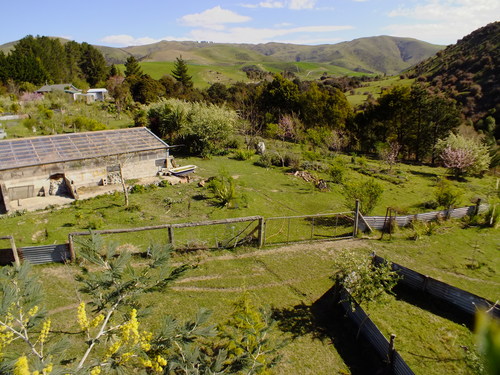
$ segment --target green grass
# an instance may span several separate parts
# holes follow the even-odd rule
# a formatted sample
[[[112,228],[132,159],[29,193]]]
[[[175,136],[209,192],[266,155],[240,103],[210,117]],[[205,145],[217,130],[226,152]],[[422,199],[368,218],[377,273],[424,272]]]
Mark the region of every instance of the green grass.
[[[351,106],[355,107],[360,105],[364,103],[368,97],[369,94],[373,96],[374,99],[377,99],[385,89],[398,85],[401,86],[409,86],[414,83],[414,79],[406,79],[408,78],[401,79],[400,76],[392,76],[385,79],[367,82],[365,86],[355,89],[353,95],[350,91],[345,93],[347,99]]]

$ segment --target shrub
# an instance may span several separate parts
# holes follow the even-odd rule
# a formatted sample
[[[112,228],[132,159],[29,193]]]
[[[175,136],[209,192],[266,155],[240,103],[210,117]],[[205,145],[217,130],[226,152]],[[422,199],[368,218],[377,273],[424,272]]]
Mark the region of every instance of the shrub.
[[[332,278],[336,283],[344,287],[355,301],[360,304],[377,300],[386,293],[390,293],[392,289],[397,283],[399,278],[395,270],[394,272],[390,263],[381,264],[377,266],[372,263],[371,257],[345,250],[338,253],[334,260],[334,266],[335,272]],[[350,301],[353,308],[353,301]]]
[[[281,158],[274,152],[266,152],[265,154],[261,155],[259,159],[255,164],[262,167],[266,168],[270,168],[272,166],[281,166]]]
[[[246,160],[250,159],[255,153],[254,150],[238,149],[234,151],[234,159],[243,161]]]
[[[237,202],[244,198],[237,195],[236,186],[236,181],[230,176],[225,172],[221,172],[220,175],[210,180],[207,185],[208,190],[211,192],[213,198],[218,206],[223,207],[233,207],[237,205]]]
[[[348,182],[343,185],[343,190],[346,206],[354,211],[356,199],[360,201],[360,212],[364,215],[369,214],[374,208],[380,199],[383,192],[383,187],[373,179],[366,180],[362,180]]]
[[[284,166],[289,167],[296,170],[299,169],[301,162],[300,164],[301,161],[299,156],[293,153],[285,153],[285,155],[283,157],[283,162]]]
[[[456,206],[460,203],[460,199],[464,191],[453,186],[453,185],[450,181],[445,179],[438,180],[434,194],[435,198],[438,205],[446,209],[452,206]]]
[[[146,191],[146,187],[144,185],[136,184],[130,188],[130,193],[135,194],[140,193],[144,193]]]
[[[332,182],[334,183],[341,184],[343,181],[345,173],[345,169],[341,164],[337,163],[330,165],[329,171],[328,171]]]
[[[305,170],[323,172],[327,170],[327,166],[323,163],[318,161],[310,161],[306,160],[301,163],[301,168]]]

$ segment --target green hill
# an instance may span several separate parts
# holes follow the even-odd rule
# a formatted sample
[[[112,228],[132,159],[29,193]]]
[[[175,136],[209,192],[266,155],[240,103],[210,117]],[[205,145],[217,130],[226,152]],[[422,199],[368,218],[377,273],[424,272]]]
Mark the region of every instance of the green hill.
[[[491,115],[496,119],[496,124],[500,124],[500,22],[494,22],[473,32],[456,43],[439,52],[435,56],[424,61],[409,72],[421,80],[427,80],[433,86],[446,92],[463,105],[463,113],[474,121],[478,120],[486,116]],[[497,125],[497,139],[500,135]]]
[[[315,46],[278,43],[256,44],[228,44],[201,42],[173,42],[163,41],[149,45],[124,48],[121,50],[143,61],[173,61],[180,55],[191,64],[210,65],[238,64],[253,62],[286,62],[290,63],[301,62],[310,62],[342,67],[351,71],[376,74],[397,74],[404,70],[433,55],[444,47],[431,44],[414,39],[382,36],[357,39],[352,41],[329,45],[319,45]],[[106,58],[110,59],[112,51],[102,50]]]

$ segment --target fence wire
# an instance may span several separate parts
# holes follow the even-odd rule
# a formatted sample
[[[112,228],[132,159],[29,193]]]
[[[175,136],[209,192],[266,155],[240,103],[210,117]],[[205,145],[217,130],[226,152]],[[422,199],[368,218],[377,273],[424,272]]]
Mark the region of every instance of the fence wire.
[[[320,240],[337,239],[352,237],[353,233],[354,219],[354,212],[348,212],[344,213],[332,213],[312,215],[265,218],[265,232],[264,243],[268,245],[295,242]]]

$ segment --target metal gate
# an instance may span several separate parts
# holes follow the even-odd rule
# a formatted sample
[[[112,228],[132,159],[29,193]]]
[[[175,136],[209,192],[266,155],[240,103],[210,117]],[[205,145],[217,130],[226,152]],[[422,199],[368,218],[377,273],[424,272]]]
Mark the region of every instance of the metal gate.
[[[346,212],[342,213],[333,213],[310,215],[281,217],[265,218],[265,231],[264,244],[266,245],[306,241],[322,240],[345,239],[353,236],[354,224],[354,212]]]

